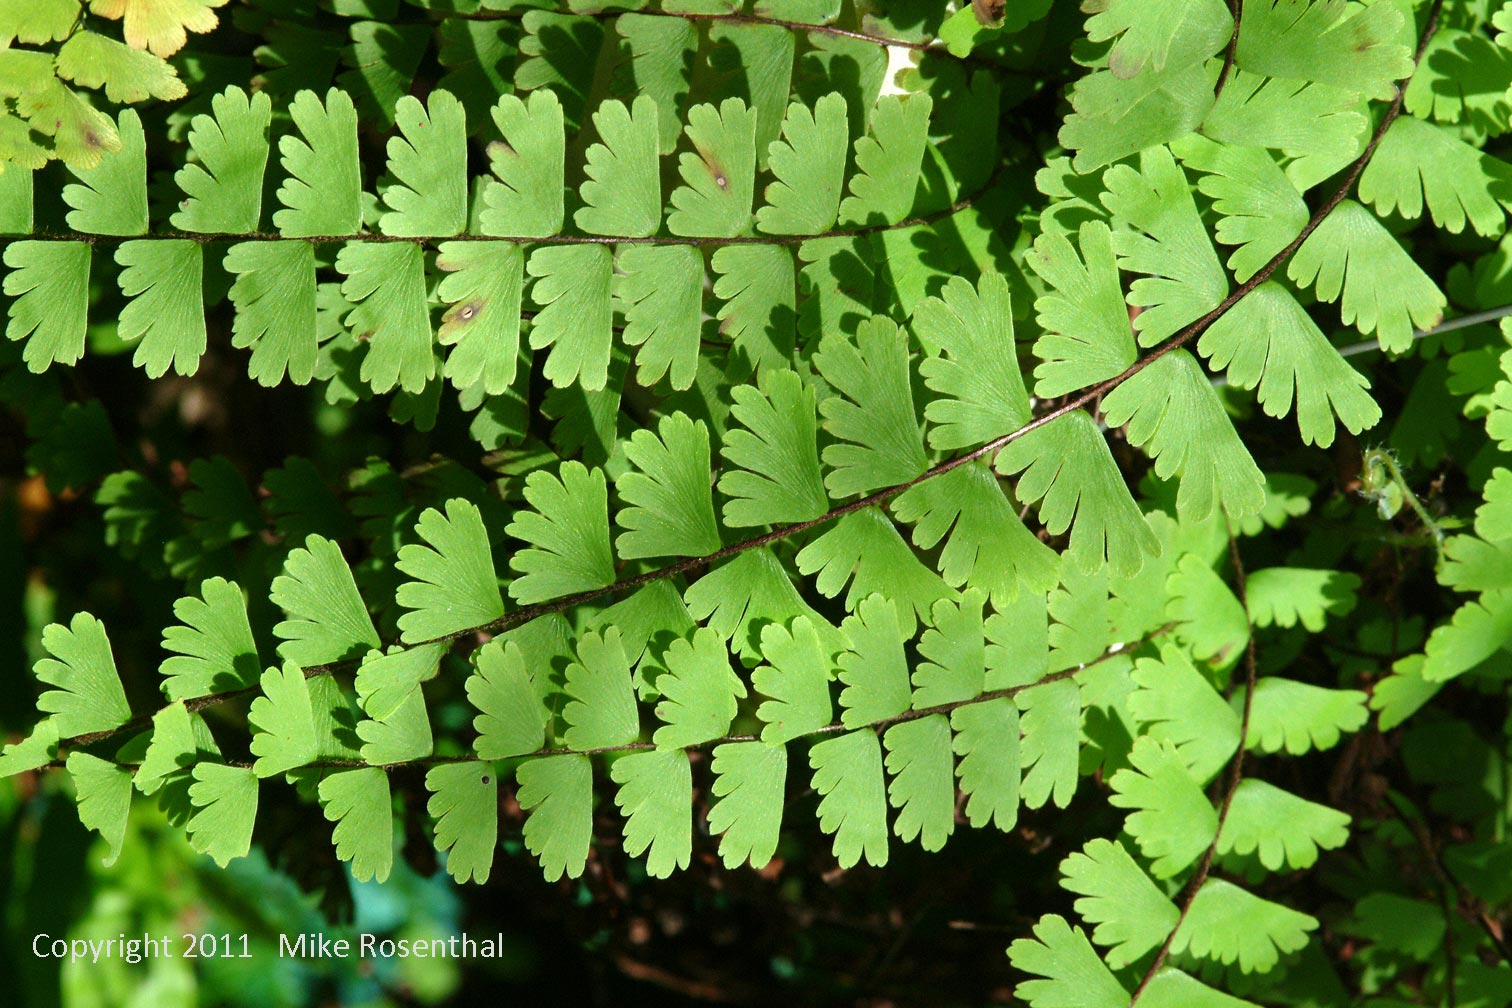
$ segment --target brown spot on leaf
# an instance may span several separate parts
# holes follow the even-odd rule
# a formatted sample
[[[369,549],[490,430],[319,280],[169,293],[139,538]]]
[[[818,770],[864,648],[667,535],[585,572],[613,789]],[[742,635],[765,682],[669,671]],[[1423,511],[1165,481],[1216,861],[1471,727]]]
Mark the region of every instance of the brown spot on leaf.
[[[971,0],[971,6],[980,24],[986,27],[998,27],[1002,24],[1005,12],[1007,0]]]

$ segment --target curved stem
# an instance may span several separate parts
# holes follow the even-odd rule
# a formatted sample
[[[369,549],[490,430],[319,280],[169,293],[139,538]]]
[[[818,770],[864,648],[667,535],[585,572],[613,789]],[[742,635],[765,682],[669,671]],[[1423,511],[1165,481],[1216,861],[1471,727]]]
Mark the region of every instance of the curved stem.
[[[1242,779],[1243,763],[1248,740],[1257,667],[1253,629],[1249,619],[1245,573],[1235,537],[1229,529],[1230,556],[1235,572],[1238,599],[1245,611],[1249,634],[1245,660],[1246,685],[1238,744],[1230,765],[1228,778],[1218,812],[1218,823],[1213,840],[1204,852],[1193,875],[1183,890],[1177,922],[1165,939],[1132,995],[1130,1008],[1136,1004],[1167,959],[1177,934],[1188,916],[1197,896],[1207,879],[1233,798]],[[1266,265],[1257,276],[1263,282],[1301,243],[1345,197],[1374,153],[1386,131],[1401,111],[1407,81],[1398,84],[1393,100],[1362,155],[1351,166],[1342,183],[1328,200],[1310,218],[1308,224],[1294,241]],[[1443,0],[1434,0],[1414,57],[1414,70],[1420,62],[1429,41],[1436,30]],[[1259,285],[1251,282],[1249,289]]]

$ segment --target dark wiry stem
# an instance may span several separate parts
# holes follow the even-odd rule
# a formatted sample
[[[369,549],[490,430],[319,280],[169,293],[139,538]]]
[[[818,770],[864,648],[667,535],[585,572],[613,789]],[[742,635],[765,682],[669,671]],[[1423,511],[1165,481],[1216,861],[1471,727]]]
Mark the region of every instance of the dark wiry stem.
[[[1227,779],[1219,807],[1214,837],[1203,853],[1192,876],[1183,888],[1177,922],[1168,934],[1132,995],[1130,1008],[1137,1004],[1147,987],[1165,963],[1175,940],[1209,874],[1234,796],[1242,780],[1244,757],[1248,741],[1253,697],[1257,673],[1257,660],[1253,629],[1248,617],[1247,583],[1234,532],[1230,524],[1228,539],[1231,562],[1234,568],[1237,598],[1245,611],[1248,632],[1245,659],[1245,691],[1237,747],[1229,766]]]
[[[1234,69],[1242,16],[1243,0],[1231,0],[1230,7],[1234,28],[1224,54],[1224,60],[1215,87],[1215,96],[1220,96]]]
[[[893,725],[938,714],[949,714],[958,709],[1003,698],[1011,698],[1026,690],[1070,678],[1116,656],[1123,655],[1169,632],[1177,624],[1173,622],[1162,625],[1135,641],[1124,643],[1085,663],[1049,673],[1030,683],[985,692],[969,698],[910,710],[862,724],[848,725],[837,721],[794,736],[791,741],[816,738],[836,733],[867,729],[882,732]],[[346,769],[375,767],[386,770],[407,766],[478,762],[489,762],[474,755],[464,756],[435,756],[382,764],[372,764],[359,760],[320,760],[301,765],[298,769]],[[599,755],[608,753],[653,750],[658,748],[654,742],[636,742],[589,748],[543,748],[507,758],[532,758],[561,755]],[[679,748],[701,750],[729,743],[758,741],[760,736],[748,734],[730,734]],[[227,766],[252,767],[250,762],[227,761]],[[64,760],[55,760],[46,765],[52,767],[63,767]]]
[[[1168,957],[1173,943],[1209,873],[1230,805],[1241,779],[1245,749],[1247,744],[1256,673],[1256,661],[1253,630],[1251,626],[1246,655],[1246,688],[1237,750],[1230,765],[1229,778],[1221,801],[1215,838],[1203,854],[1193,875],[1183,890],[1177,924],[1167,936],[1132,996],[1131,1007],[1136,1004]],[[1321,223],[1346,196],[1373,155],[1385,133],[1400,113],[1408,81],[1401,81],[1391,103],[1363,153],[1350,167],[1340,185],[1318,210],[1314,212],[1300,234],[1222,305],[1216,311],[1224,310],[1269,277]],[[1414,69],[1420,62],[1429,41],[1436,30],[1443,0],[1434,0],[1414,57]],[[1230,531],[1230,555],[1234,566],[1239,602],[1245,607],[1247,625],[1249,620],[1244,572],[1235,539]],[[1151,358],[1173,349],[1190,336],[1184,331],[1157,349]],[[1204,326],[1212,321],[1206,318],[1195,324]]]

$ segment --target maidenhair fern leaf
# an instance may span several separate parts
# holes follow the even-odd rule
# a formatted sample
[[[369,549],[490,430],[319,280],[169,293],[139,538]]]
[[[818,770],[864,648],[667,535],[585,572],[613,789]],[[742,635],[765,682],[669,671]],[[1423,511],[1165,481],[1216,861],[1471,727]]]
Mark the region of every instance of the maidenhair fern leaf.
[[[897,224],[906,218],[913,205],[920,175],[919,169],[928,133],[932,100],[927,92],[909,95],[890,95],[880,98],[872,111],[868,135],[857,139],[855,147],[856,174],[851,177],[850,194],[839,206],[840,219],[847,224]]]
[[[1135,840],[1144,856],[1152,860],[1151,870],[1156,878],[1170,878],[1185,869],[1204,852],[1217,834],[1218,815],[1173,745],[1144,735],[1136,740],[1129,756],[1130,766],[1115,773],[1108,782],[1113,792],[1108,802],[1116,807],[1134,809],[1125,821],[1125,829]]]
[[[436,849],[445,853],[447,872],[458,882],[475,881],[480,884],[488,880],[497,843],[498,823],[498,782],[496,768],[489,762],[461,762],[434,766],[426,772],[425,787],[432,793],[426,809],[435,821]]]
[[[274,634],[283,640],[277,649],[282,657],[303,668],[356,657],[379,646],[378,636],[340,547],[319,535],[310,535],[302,548],[291,551],[284,564],[284,572],[273,580],[269,598],[291,617],[274,626]]]
[[[75,615],[68,626],[50,624],[43,630],[41,644],[50,656],[37,661],[33,671],[38,679],[57,688],[42,693],[37,702],[38,710],[51,715],[59,737],[67,738],[115,729],[129,720],[131,715],[104,626],[90,614],[81,612]]]
[[[715,776],[711,791],[717,800],[707,813],[710,833],[720,834],[719,854],[726,868],[734,868],[746,862],[754,869],[764,868],[775,854],[782,817],[787,766],[787,749],[781,745],[769,745],[763,742],[724,743],[713,750],[712,770]]]
[[[762,741],[776,747],[828,725],[833,717],[829,682],[837,670],[811,620],[804,616],[792,620],[791,630],[775,623],[767,625],[761,632],[761,649],[765,663],[752,672],[752,685],[757,692],[772,699],[761,702],[756,714],[764,724],[761,734]]]
[[[9,235],[23,235],[32,233],[34,225],[34,206],[33,165],[21,165],[13,151],[12,163],[18,165],[17,170],[0,173],[0,232]]]
[[[406,644],[442,637],[489,624],[503,615],[504,608],[487,535],[479,508],[463,498],[447,500],[445,514],[431,507],[421,514],[415,531],[425,544],[408,544],[399,550],[395,567],[413,579],[397,587],[396,604],[412,611],[400,616],[398,623]]]
[[[1025,594],[988,618],[984,624],[987,640],[984,656],[986,665],[985,688],[991,691],[1028,685],[1038,681],[1048,672],[1048,611],[1045,597]]]
[[[771,144],[768,162],[775,180],[765,189],[765,205],[757,213],[758,229],[769,234],[814,235],[827,231],[835,224],[846,167],[848,134],[846,101],[843,95],[833,92],[819,99],[811,109],[797,102],[789,106],[782,125],[782,139]]]
[[[1280,284],[1269,280],[1253,290],[1202,334],[1197,350],[1217,368],[1226,369],[1229,382],[1240,389],[1258,389],[1258,399],[1266,415],[1280,417],[1291,411],[1295,397],[1298,426],[1304,443],[1327,447],[1333,443],[1335,432],[1334,415],[1354,435],[1376,425],[1382,413],[1368,392],[1370,383],[1338,354],[1294,296]]]
[[[1294,870],[1310,868],[1317,860],[1320,849],[1336,849],[1348,842],[1350,817],[1344,813],[1307,800],[1261,780],[1248,777],[1239,783],[1225,817],[1217,842],[1217,854],[1256,854],[1266,869],[1277,872],[1284,865]]]
[[[1241,603],[1217,572],[1197,555],[1189,553],[1182,557],[1175,571],[1167,578],[1165,607],[1167,616],[1178,624],[1177,636],[1195,658],[1220,666],[1231,665],[1238,660],[1250,635],[1249,621]]]
[[[629,109],[619,101],[604,101],[593,114],[593,125],[601,141],[588,147],[584,171],[586,178],[579,190],[584,206],[575,211],[574,220],[579,227],[592,234],[647,238],[660,228],[662,212],[658,136],[657,105],[649,96],[639,95]]]
[[[726,733],[737,712],[737,700],[746,696],[746,687],[731,667],[729,654],[719,634],[705,626],[696,630],[691,640],[679,639],[672,641],[663,656],[668,671],[655,682],[664,699],[656,708],[656,717],[663,722],[652,738],[658,747],[686,747],[709,741]]]
[[[86,828],[98,832],[109,847],[102,863],[107,867],[115,863],[124,843],[132,792],[132,777],[129,769],[80,751],[69,753],[66,763],[68,774],[73,781],[80,820]]]
[[[133,785],[146,796],[158,793],[171,780],[185,777],[194,764],[206,759],[219,760],[221,754],[201,716],[189,712],[184,702],[180,701],[165,706],[154,714],[150,742],[133,776]]]
[[[447,649],[445,642],[406,648],[396,646],[386,653],[375,651],[366,656],[357,671],[354,685],[362,710],[370,718],[381,721],[389,719],[418,689],[421,682],[435,678]]]
[[[693,106],[688,110],[686,133],[694,151],[681,154],[678,170],[685,184],[671,194],[672,210],[667,217],[667,229],[676,235],[719,237],[732,237],[746,233],[751,227],[754,190],[756,113],[737,98],[728,98],[717,108],[707,104]]]
[[[738,374],[748,374],[757,368],[779,368],[787,365],[796,337],[797,312],[792,251],[784,245],[725,245],[708,258],[715,274],[714,296],[719,302],[719,331],[730,339],[730,356]]]
[[[1512,589],[1485,592],[1478,601],[1470,601],[1461,606],[1450,619],[1434,629],[1425,646],[1425,659],[1421,669],[1421,677],[1428,682],[1446,682],[1472,669],[1504,649],[1512,639]]]
[[[121,142],[120,149],[106,154],[91,169],[70,165],[69,170],[80,182],[63,186],[62,199],[72,208],[66,216],[68,227],[76,231],[105,235],[127,236],[145,234],[148,228],[147,174],[145,138],[138,114],[133,109],[122,109],[118,119],[118,131]],[[74,38],[91,37],[93,33],[81,32]]]
[[[1399,42],[1403,16],[1396,6],[1348,7],[1344,0],[1263,0],[1243,7],[1234,59],[1238,68],[1269,76],[1317,81],[1364,93],[1372,99],[1389,100],[1393,95],[1393,82],[1409,75],[1414,68],[1410,50]]]
[[[132,299],[120,311],[118,333],[123,342],[138,344],[132,362],[153,378],[161,377],[171,366],[178,375],[194,375],[206,348],[207,337],[203,299],[203,267],[201,246],[193,240],[135,240],[120,244],[114,258],[122,268],[117,278],[122,294]]]
[[[481,759],[492,760],[531,753],[543,747],[551,715],[532,679],[524,654],[516,643],[497,638],[474,653],[475,670],[465,683],[468,701],[481,713],[472,722],[478,734],[475,750]]]
[[[1035,628],[1036,644],[1041,639],[1049,649],[1045,667],[1061,670],[1091,663],[1106,653],[1106,644],[1112,633],[1112,612],[1106,570],[1084,571],[1068,568],[1062,572],[1061,582],[1040,605],[1052,622],[1043,630]]]
[[[587,756],[568,754],[527,760],[516,769],[518,788],[516,796],[521,808],[529,812],[523,831],[526,848],[540,859],[545,879],[551,883],[563,877],[578,878],[583,872],[593,834],[592,765]],[[497,812],[489,812],[490,823],[497,822]]]
[[[1117,38],[1108,55],[1108,65],[1116,78],[1134,78],[1148,65],[1159,73],[1175,58],[1174,66],[1197,64],[1221,50],[1229,40],[1234,28],[1233,18],[1222,0],[1167,0],[1157,3],[1140,3],[1136,0],[1109,0],[1098,6],[1086,25],[1088,38],[1095,43]]]
[[[188,142],[200,160],[180,167],[174,179],[187,197],[169,220],[176,229],[208,234],[245,234],[257,231],[261,214],[264,174],[268,153],[268,132],[272,116],[272,103],[266,91],[249,96],[238,87],[230,87],[211,98],[212,115],[199,114],[193,117]]]
[[[535,281],[531,287],[531,298],[540,309],[533,320],[529,338],[532,349],[551,348],[543,374],[558,389],[578,385],[589,391],[601,390],[607,385],[611,347],[613,342],[611,292],[612,256],[607,246],[588,244],[539,247],[532,252],[525,267]]]
[[[939,355],[926,357],[918,368],[926,384],[937,395],[925,407],[925,418],[930,422],[929,443],[934,449],[949,450],[974,447],[1021,427],[1031,418],[1029,399],[1019,367],[1008,283],[1000,273],[984,272],[975,288],[961,276],[950,277],[940,296],[927,298],[914,309],[913,326],[922,344],[939,348]]]
[[[666,376],[673,389],[691,388],[698,370],[704,281],[703,258],[698,248],[690,245],[625,245],[619,250],[614,292],[626,318],[622,336],[626,346],[637,346],[637,382],[650,387]]]
[[[1152,346],[1215,309],[1228,293],[1228,279],[1217,257],[1191,195],[1191,183],[1165,146],[1148,149],[1140,155],[1138,171],[1128,164],[1115,165],[1104,174],[1102,200],[1112,213],[1115,223],[1127,225],[1133,230],[1119,229],[1112,236],[1120,268],[1145,275],[1131,284],[1128,303],[1145,308],[1133,321],[1140,345]]]
[[[960,757],[956,767],[961,790],[967,796],[965,815],[972,828],[981,828],[990,823],[1004,832],[1012,830],[1017,820],[1021,772],[1020,761],[1020,728],[1018,708],[1010,697],[1001,698],[960,707],[951,713],[951,725],[954,731],[953,751]]]
[[[853,614],[845,619],[841,629],[849,641],[849,647],[838,658],[840,680],[846,684],[839,698],[843,709],[842,722],[847,728],[855,728],[896,717],[911,708],[912,696],[908,669],[903,651],[904,639],[899,624],[896,608],[880,595],[874,595],[862,601]]]
[[[4,277],[3,294],[15,299],[10,305],[6,336],[11,341],[27,340],[22,355],[30,371],[40,373],[53,363],[72,365],[82,356],[84,348],[90,275],[90,246],[85,242],[17,241],[5,244],[2,263],[11,269]]]
[[[436,372],[427,299],[422,247],[408,242],[378,243],[355,241],[346,243],[336,257],[336,269],[346,276],[341,285],[342,295],[354,306],[343,321],[356,337],[367,342],[368,350],[361,363],[360,378],[380,394],[398,387],[414,395],[422,392]]]
[[[697,59],[700,37],[696,20],[626,12],[614,20],[614,30],[621,40],[619,50],[625,60],[617,66],[611,87],[611,92],[633,91],[653,101],[657,114],[660,153],[670,153],[675,149],[682,125],[680,119],[690,87],[690,68]],[[678,13],[675,0],[672,7],[662,6],[664,13]]]
[[[769,622],[786,623],[795,616],[808,616],[832,650],[838,650],[844,645],[838,631],[807,604],[794,586],[784,566],[768,548],[748,550],[701,578],[687,589],[684,597],[690,613],[731,643],[731,648],[748,668],[760,662],[759,637],[762,628]]]
[[[577,661],[567,667],[564,691],[570,699],[562,713],[568,725],[563,741],[572,749],[583,750],[619,747],[635,741],[639,734],[639,718],[629,665],[618,629],[610,626],[601,634],[586,630],[577,639]]]
[[[771,143],[778,138],[782,117],[791,95],[809,104],[816,102],[821,94],[803,94],[794,67],[795,48],[799,45],[800,34],[775,24],[739,23],[732,20],[715,20],[708,28],[708,63],[725,82],[715,87],[731,90],[742,98],[748,97],[756,121],[755,142],[757,168],[764,170]],[[731,0],[671,0],[675,4],[702,3],[721,12],[732,10]],[[848,68],[864,62],[866,57],[881,51],[862,43],[855,63],[846,64]],[[834,37],[814,32],[809,38],[829,40]],[[835,89],[832,85],[821,85],[816,91],[827,92]],[[813,42],[813,49],[823,48],[823,42]],[[737,1],[732,9],[739,10]]]
[[[1201,63],[1184,65],[1171,64],[1159,73],[1149,68],[1131,81],[1116,77],[1111,71],[1095,72],[1079,79],[1070,97],[1074,111],[1057,134],[1062,145],[1077,152],[1073,163],[1077,172],[1084,174],[1155,145],[1179,140],[1198,126],[1214,103],[1215,96],[1210,73]]]
[[[314,245],[303,241],[260,241],[235,244],[228,249],[223,264],[226,271],[236,276],[228,294],[236,310],[233,326],[233,347],[252,350],[248,373],[258,383],[269,387],[281,383],[286,375],[294,384],[308,384],[315,372],[318,352],[316,283]]]
[[[127,44],[136,49],[144,49],[159,57],[168,57],[186,45],[187,32],[204,33],[213,31],[219,23],[213,9],[222,6],[226,0],[173,0],[167,3],[150,3],[145,0],[90,0],[90,8],[93,15],[112,20],[122,20],[123,34]]]
[[[1342,616],[1353,610],[1361,580],[1358,576],[1348,572],[1284,567],[1272,567],[1250,572],[1246,582],[1246,601],[1252,622],[1257,626],[1278,626],[1289,628],[1299,623],[1311,633],[1321,632],[1329,616]]]
[[[8,7],[0,12],[0,45],[9,48],[13,40],[31,44],[36,44],[67,39],[79,21],[81,0],[41,0],[37,3]]]
[[[917,618],[927,621],[934,602],[951,594],[946,584],[924,564],[905,542],[894,525],[878,507],[868,507],[846,515],[802,549],[794,559],[801,574],[816,575],[814,585],[821,594],[832,598],[846,588],[846,608],[853,609],[859,600],[878,592],[897,606],[899,623],[911,637]]]
[[[741,426],[731,428],[724,436],[722,455],[732,466],[721,475],[718,488],[728,499],[723,509],[724,523],[736,527],[766,524],[779,525],[813,520],[826,512],[829,505],[819,461],[814,391],[795,372],[784,370],[763,370],[758,387],[734,385],[731,415]]]
[[[1421,216],[1425,200],[1434,224],[1452,233],[1463,232],[1467,218],[1478,235],[1499,236],[1507,226],[1503,202],[1512,200],[1512,166],[1465,143],[1446,130],[1411,116],[1399,116],[1391,125],[1359,180],[1359,197],[1383,215],[1395,213],[1412,220]]]
[[[623,755],[611,764],[610,776],[620,786],[614,801],[626,819],[624,828],[625,852],[632,857],[646,856],[646,871],[652,878],[664,878],[688,866],[691,856],[691,823],[692,783],[688,754],[679,748]]]
[[[598,612],[587,624],[588,629],[602,631],[611,625],[619,631],[627,659],[636,668],[635,685],[644,700],[654,693],[654,678],[665,671],[664,648],[672,639],[690,634],[696,626],[678,590],[667,579],[653,581],[638,589],[623,600]]]
[[[809,751],[810,764],[814,771],[813,788],[822,796],[818,811],[821,831],[833,835],[833,852],[841,868],[853,868],[864,856],[868,864],[879,867],[886,864],[888,853],[888,836],[881,748],[874,730],[862,729],[817,743]]]
[[[1129,1008],[1130,996],[1103,962],[1081,929],[1068,924],[1062,916],[1052,914],[1042,917],[1033,928],[1033,938],[1017,938],[1009,947],[1008,954],[1015,968],[1039,978],[1019,982],[1013,993],[1034,1008]]]
[[[1258,512],[1265,504],[1265,479],[1234,428],[1205,373],[1190,354],[1179,349],[1162,356],[1107,394],[1101,404],[1109,427],[1125,426],[1129,442],[1145,449],[1154,461],[1154,473],[1161,478],[1181,477],[1176,502],[1178,515],[1185,520],[1202,521],[1219,509],[1236,520]]]
[[[1321,300],[1332,302],[1342,297],[1341,313],[1344,323],[1355,325],[1363,335],[1375,333],[1382,348],[1396,353],[1411,347],[1413,327],[1429,330],[1440,322],[1446,302],[1444,295],[1373,214],[1351,199],[1339,203],[1299,248],[1288,266],[1288,279],[1311,288]]]
[[[204,581],[200,587],[200,598],[189,596],[177,600],[173,607],[175,617],[182,625],[166,628],[163,635],[163,648],[172,654],[160,666],[164,693],[172,701],[237,690],[257,683],[262,666],[248,618],[245,599],[239,586],[217,577]]]
[[[1043,807],[1048,800],[1061,809],[1068,805],[1075,791],[1078,773],[1079,726],[1082,716],[1080,693],[1076,684],[1069,680],[1059,680],[1033,686],[1014,695],[1013,699],[1021,711],[1022,741],[1020,755],[1025,770],[1021,786],[1022,804],[1031,809]]]
[[[380,883],[387,881],[393,862],[393,813],[388,774],[380,768],[369,767],[334,773],[319,782],[318,793],[326,818],[335,823],[333,838],[338,859],[351,862],[352,875],[359,881],[375,880]]]
[[[917,710],[960,703],[973,699],[983,692],[985,681],[985,646],[983,613],[986,597],[980,590],[973,588],[963,592],[958,601],[942,600],[934,606],[930,627],[917,642],[921,660],[914,667],[912,707]]]
[[[458,241],[440,243],[435,265],[443,272],[436,294],[449,306],[436,333],[439,344],[454,347],[445,360],[444,376],[459,390],[480,385],[489,396],[505,395],[514,383],[518,364],[524,257],[521,246],[511,242]]]
[[[337,236],[357,233],[362,222],[362,188],[357,136],[357,114],[349,94],[333,87],[327,94],[324,104],[313,91],[300,91],[288,105],[289,114],[300,135],[284,135],[278,142],[286,177],[276,194],[284,208],[273,213],[273,224],[285,237]]]
[[[1347,160],[1358,154],[1363,142],[1368,120],[1360,111],[1360,96],[1353,83],[1344,87],[1287,77],[1269,77],[1237,68],[1230,76],[1202,125],[1202,134],[1225,144],[1225,154],[1249,162],[1249,152],[1239,149],[1261,147]]]
[[[1468,30],[1443,24],[1431,37],[1405,90],[1404,107],[1408,112],[1444,123],[1463,122],[1479,135],[1486,133],[1499,134],[1512,126],[1512,104],[1507,101],[1503,84],[1512,72],[1512,14],[1503,5],[1491,17],[1491,25],[1496,29],[1494,41],[1482,29]]]
[[[189,842],[195,850],[207,854],[223,869],[234,858],[246,856],[250,850],[258,803],[259,781],[252,769],[201,761],[192,768],[193,783],[189,790],[190,800],[195,810],[187,824]]]
[[[894,823],[894,832],[906,843],[917,838],[925,851],[940,851],[954,828],[955,793],[950,724],[946,716],[939,713],[897,724],[888,729],[883,737],[887,752],[885,766],[892,779],[887,792],[890,804],[899,810]]]
[[[554,91],[545,87],[532,91],[526,100],[512,94],[502,95],[491,115],[502,139],[489,144],[488,151],[493,178],[485,183],[482,194],[483,208],[478,219],[486,234],[526,237],[546,237],[560,232],[564,218],[563,186],[565,137],[562,105]]]
[[[385,719],[369,718],[357,722],[357,736],[361,743],[361,760],[371,766],[386,766],[422,760],[435,751],[435,736],[431,732],[431,717],[425,705],[425,695],[417,685]]]
[[[823,461],[833,469],[824,482],[834,496],[845,497],[912,480],[925,470],[927,463],[918,417],[913,403],[907,337],[894,322],[876,316],[861,325],[854,342],[837,335],[825,336],[814,356],[815,367],[841,395],[823,400],[819,405],[827,430],[843,441],[823,450]]]
[[[1203,173],[1197,184],[1200,191],[1211,199],[1219,218],[1213,235],[1220,243],[1236,247],[1227,262],[1240,283],[1248,281],[1297,237],[1310,216],[1305,202],[1268,151],[1221,144],[1192,137],[1180,145],[1183,162]],[[1233,308],[1204,332],[1204,336],[1235,315]],[[1253,291],[1240,304],[1253,298]]]
[[[1299,950],[1307,944],[1309,932],[1319,927],[1315,918],[1254,895],[1223,879],[1210,877],[1198,892],[1175,935],[1171,948],[1174,953],[1186,953],[1226,964],[1237,963],[1242,972],[1266,972],[1275,966],[1281,955]]]
[[[309,689],[316,730],[316,749],[318,761],[359,761],[362,757],[362,739],[355,734],[354,725],[360,728],[362,712],[351,691],[331,675],[321,675],[308,680]],[[305,782],[322,776],[317,772],[295,770],[291,778],[303,786]]]
[[[9,66],[20,71],[22,96],[15,102],[19,116],[6,114],[5,144],[19,161],[30,168],[41,168],[50,154],[68,164],[88,168],[98,165],[102,156],[119,149],[121,142],[114,124],[108,116],[94,108],[79,94],[48,73],[49,61],[47,53],[12,49],[7,53]],[[51,149],[33,141],[28,133],[30,129],[51,138]],[[17,57],[34,57],[36,61],[16,67]]]
[[[1102,221],[1088,221],[1080,227],[1079,253],[1063,235],[1042,232],[1025,258],[1029,265],[1052,289],[1034,302],[1038,321],[1045,334],[1036,341],[1033,352],[1042,362],[1035,370],[1035,393],[1042,398],[1053,398],[1119,375],[1134,362],[1137,352],[1115,260],[1111,232]]]
[[[1178,1005],[1182,1008],[1258,1008],[1254,1003],[1231,996],[1204,984],[1185,973],[1171,967],[1164,967],[1155,973],[1145,990],[1145,998],[1150,1005]]]
[[[436,90],[429,95],[424,105],[411,94],[400,98],[394,109],[395,122],[402,135],[389,138],[387,149],[390,181],[381,198],[388,209],[377,220],[381,233],[399,236],[432,236],[460,234],[466,227],[468,215],[466,114],[460,101],[448,91]]]
[[[614,557],[610,549],[605,476],[601,469],[590,470],[574,460],[563,463],[557,475],[538,470],[527,477],[523,495],[534,510],[518,511],[505,533],[530,545],[512,555],[509,566],[519,574],[509,585],[509,593],[516,601],[527,604],[609,585],[615,580]]]
[[[931,550],[948,537],[937,561],[945,582],[956,589],[973,584],[989,592],[995,604],[1005,604],[1021,592],[1047,592],[1055,583],[1059,566],[1058,555],[1023,525],[998,480],[985,463],[973,461],[932,479],[917,484],[896,498],[892,508],[900,521],[914,525],[913,543],[922,549]]]
[[[1069,855],[1060,866],[1063,888],[1080,896],[1073,905],[1083,919],[1095,926],[1092,937],[1099,945],[1110,946],[1107,956],[1108,964],[1116,969],[1127,966],[1161,944],[1179,922],[1180,914],[1174,902],[1154,884],[1119,842],[1099,838],[1091,841],[1080,851]]]
[[[256,759],[253,769],[258,777],[265,777],[290,770],[316,759],[318,755],[316,729],[308,684],[303,669],[287,662],[281,669],[269,668],[261,677],[261,695],[253,700],[248,712],[248,720],[254,731],[250,748]]]
[[[1200,783],[1208,782],[1226,763],[1238,746],[1240,735],[1240,718],[1207,678],[1197,671],[1181,649],[1167,643],[1161,647],[1159,659],[1139,658],[1130,677],[1138,688],[1128,696],[1128,709],[1151,739],[1171,746],[1194,779]]]
[[[1158,554],[1159,545],[1124,484],[1105,441],[1088,414],[1076,410],[1035,429],[1006,446],[994,463],[1001,473],[1022,473],[1015,491],[1025,504],[1041,500],[1040,519],[1052,536],[1071,531],[1067,559],[1085,571],[1106,565],[1116,575],[1128,576],[1138,571],[1147,555]]]
[[[34,727],[30,735],[23,740],[0,747],[0,779],[44,766],[56,759],[59,737],[55,720],[46,717]]]
[[[616,514],[616,523],[625,530],[614,543],[622,559],[661,556],[703,556],[716,552],[722,545],[713,506],[710,450],[707,427],[679,412],[663,418],[654,434],[649,430],[636,430],[623,450],[635,470],[620,477],[615,487],[625,506]]]
[[[1342,733],[1358,731],[1368,718],[1365,693],[1357,690],[1330,689],[1275,676],[1264,676],[1256,684],[1250,709],[1247,748],[1264,753],[1274,753],[1284,749],[1292,755],[1300,755],[1312,749],[1326,750],[1337,744]],[[1236,709],[1242,709],[1244,690],[1235,693],[1232,702]]]

